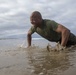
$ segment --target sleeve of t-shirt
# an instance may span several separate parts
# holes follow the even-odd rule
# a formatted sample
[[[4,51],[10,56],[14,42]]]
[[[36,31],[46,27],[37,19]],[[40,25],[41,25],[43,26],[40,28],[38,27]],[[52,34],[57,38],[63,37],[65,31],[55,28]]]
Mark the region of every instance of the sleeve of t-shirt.
[[[58,25],[59,24],[54,21],[53,20],[51,24],[54,31],[55,30],[56,30],[58,26]]]
[[[58,26],[58,23],[54,22],[56,21],[50,20],[49,20],[48,24],[49,22],[49,28],[55,30],[56,30]]]
[[[32,35],[36,30],[36,29],[33,25],[29,30]]]

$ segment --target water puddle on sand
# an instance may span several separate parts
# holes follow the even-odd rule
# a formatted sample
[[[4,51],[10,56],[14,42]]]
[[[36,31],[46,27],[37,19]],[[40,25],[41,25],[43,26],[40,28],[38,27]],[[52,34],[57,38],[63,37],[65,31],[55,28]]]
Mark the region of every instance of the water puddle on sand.
[[[76,67],[76,46],[71,46],[73,47],[66,48],[63,50],[59,50],[54,47],[50,47],[49,45],[45,46],[47,47],[41,48],[38,46],[33,46],[28,48],[22,47],[17,47],[16,49],[12,50],[1,51],[0,54],[0,74],[3,75],[73,75],[71,74],[76,75],[76,71],[75,73]]]

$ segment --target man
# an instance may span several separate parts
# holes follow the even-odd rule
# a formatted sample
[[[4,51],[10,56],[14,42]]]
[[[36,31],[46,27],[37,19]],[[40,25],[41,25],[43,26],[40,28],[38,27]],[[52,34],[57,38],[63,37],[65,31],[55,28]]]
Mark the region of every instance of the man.
[[[64,26],[60,24],[55,22],[56,21],[45,19],[43,19],[41,13],[37,11],[35,11],[31,14],[30,19],[32,25],[33,25],[28,32],[27,37],[28,47],[31,46],[31,39],[32,39],[31,35],[35,32],[37,33],[44,38],[50,41],[57,42],[59,42],[60,43],[62,47],[74,45],[76,44],[76,36],[70,32],[70,30],[65,27]]]

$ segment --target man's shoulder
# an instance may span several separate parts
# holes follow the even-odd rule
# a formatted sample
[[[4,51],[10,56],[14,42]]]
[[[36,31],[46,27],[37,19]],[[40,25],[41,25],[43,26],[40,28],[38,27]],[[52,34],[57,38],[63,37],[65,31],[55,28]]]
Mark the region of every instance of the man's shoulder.
[[[53,20],[45,19],[44,20],[44,24],[48,27],[54,29],[52,30],[56,30],[58,26],[58,23]]]
[[[50,25],[52,22],[52,20],[48,19],[43,19],[44,21],[45,26],[46,25]]]
[[[43,19],[46,24],[54,22],[52,21],[54,20],[47,19]]]
[[[47,19],[43,19],[45,23],[46,22],[51,22],[53,20]]]
[[[36,33],[36,27],[35,26],[31,26],[29,30],[31,33],[32,35],[35,31]]]
[[[36,27],[35,26],[31,26],[30,30],[32,31],[36,31]]]

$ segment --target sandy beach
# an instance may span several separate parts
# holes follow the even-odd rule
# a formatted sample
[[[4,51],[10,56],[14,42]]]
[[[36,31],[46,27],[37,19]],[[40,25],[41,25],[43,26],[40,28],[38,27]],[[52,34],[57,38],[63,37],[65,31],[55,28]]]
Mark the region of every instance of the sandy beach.
[[[37,40],[34,41],[34,45],[36,42],[36,46],[34,46],[28,49],[23,47],[20,47],[20,43],[21,45],[23,40],[17,39],[8,39],[6,40],[0,40],[0,75],[76,75],[76,48],[72,49],[72,50],[57,52],[48,52],[46,48],[46,46],[48,43],[48,42],[46,43],[45,41],[43,42],[40,40],[37,41]],[[41,44],[38,43],[45,43],[40,45]],[[42,45],[44,47],[39,47]]]

